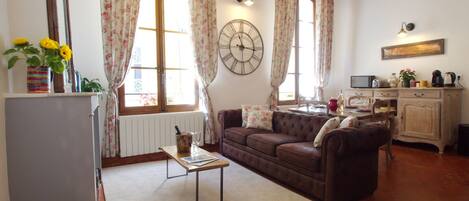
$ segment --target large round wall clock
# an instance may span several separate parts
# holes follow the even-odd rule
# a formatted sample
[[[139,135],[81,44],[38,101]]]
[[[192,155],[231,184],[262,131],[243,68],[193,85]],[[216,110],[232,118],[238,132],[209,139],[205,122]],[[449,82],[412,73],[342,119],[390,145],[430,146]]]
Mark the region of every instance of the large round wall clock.
[[[259,66],[262,60],[264,51],[264,47],[262,38],[257,28],[251,23],[245,20],[237,19],[229,22],[221,29],[219,37],[219,53],[222,61],[226,68],[227,68],[232,72],[239,75],[247,75],[255,71]]]

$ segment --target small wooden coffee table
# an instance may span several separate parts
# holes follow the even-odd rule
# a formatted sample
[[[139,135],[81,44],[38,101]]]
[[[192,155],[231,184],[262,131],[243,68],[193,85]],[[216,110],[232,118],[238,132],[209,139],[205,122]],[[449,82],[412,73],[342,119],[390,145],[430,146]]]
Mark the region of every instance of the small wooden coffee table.
[[[176,146],[166,146],[158,148],[165,153],[167,157],[166,160],[166,173],[167,179],[170,179],[183,176],[187,176],[191,172],[196,172],[196,201],[198,201],[199,189],[199,172],[214,169],[220,168],[220,201],[224,200],[223,199],[223,168],[229,166],[229,161],[223,159],[219,159],[215,161],[202,166],[197,166],[191,165],[180,158],[189,156],[202,155],[206,154],[212,156],[214,155],[205,150],[196,146],[192,146],[191,153],[183,154],[178,154]],[[170,158],[175,160],[178,164],[186,170],[186,174],[173,176],[169,176],[169,160]]]

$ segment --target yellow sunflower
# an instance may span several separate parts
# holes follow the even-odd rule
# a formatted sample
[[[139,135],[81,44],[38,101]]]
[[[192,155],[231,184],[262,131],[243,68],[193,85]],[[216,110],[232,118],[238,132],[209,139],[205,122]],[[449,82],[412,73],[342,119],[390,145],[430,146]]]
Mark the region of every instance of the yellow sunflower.
[[[29,44],[29,40],[27,38],[21,37],[17,37],[19,38],[15,38],[12,42],[15,46],[22,46],[27,45]]]
[[[40,46],[46,49],[58,49],[59,47],[58,42],[55,41],[47,37],[43,39],[40,42]]]
[[[68,45],[64,45],[60,47],[59,54],[60,52],[61,57],[67,61],[69,61],[71,59],[72,55],[72,51]]]

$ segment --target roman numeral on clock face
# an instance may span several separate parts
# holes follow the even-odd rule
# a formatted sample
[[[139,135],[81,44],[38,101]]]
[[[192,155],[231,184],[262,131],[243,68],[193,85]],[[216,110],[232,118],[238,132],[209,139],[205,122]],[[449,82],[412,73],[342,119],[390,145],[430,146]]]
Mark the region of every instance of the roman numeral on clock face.
[[[226,28],[227,33],[230,35],[232,35],[236,33],[237,32],[233,24],[231,22]]]
[[[229,60],[234,56],[230,53],[222,57],[223,61],[227,62]]]
[[[238,63],[239,62],[235,59],[231,65],[231,70],[235,70],[236,67]]]
[[[252,59],[257,60],[255,61],[260,62],[261,61],[261,57],[260,59],[257,55],[253,54],[252,57]]]
[[[242,64],[241,67],[241,74],[245,74],[246,73],[245,70],[245,63],[243,62],[244,63],[240,63]]]

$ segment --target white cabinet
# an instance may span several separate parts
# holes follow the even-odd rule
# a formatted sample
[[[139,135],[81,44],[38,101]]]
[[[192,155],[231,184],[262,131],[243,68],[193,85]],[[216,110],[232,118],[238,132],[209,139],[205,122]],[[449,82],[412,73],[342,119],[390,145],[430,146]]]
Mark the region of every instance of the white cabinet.
[[[72,94],[8,94],[5,101],[7,157],[10,201],[26,201],[31,200],[46,201],[98,201],[98,186],[100,185],[101,159],[99,128],[98,96],[94,93],[74,93]]]

